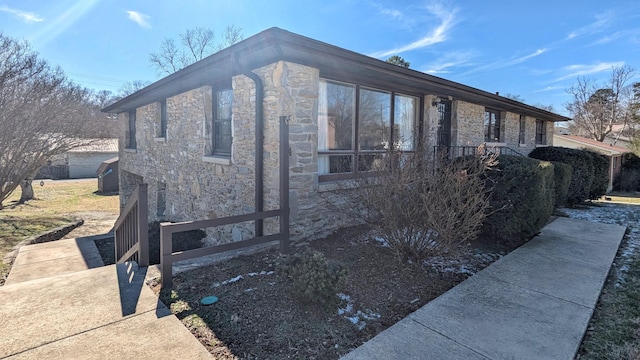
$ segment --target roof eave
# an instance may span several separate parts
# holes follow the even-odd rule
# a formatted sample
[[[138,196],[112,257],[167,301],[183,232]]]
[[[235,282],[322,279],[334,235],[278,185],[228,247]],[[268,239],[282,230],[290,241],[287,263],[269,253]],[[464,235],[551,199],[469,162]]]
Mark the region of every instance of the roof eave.
[[[237,75],[244,70],[249,70],[281,60],[297,62],[302,64],[328,67],[326,58],[334,60],[334,71],[344,71],[349,68],[373,72],[395,81],[401,81],[409,87],[416,89],[422,89],[424,93],[434,93],[515,112],[519,112],[549,121],[570,121],[570,118],[541,109],[491,93],[432,75],[401,67],[361,54],[277,28],[270,28],[214,54],[158,81],[106,107],[101,111],[118,113],[129,111],[136,108],[204,85],[211,84],[217,73]]]

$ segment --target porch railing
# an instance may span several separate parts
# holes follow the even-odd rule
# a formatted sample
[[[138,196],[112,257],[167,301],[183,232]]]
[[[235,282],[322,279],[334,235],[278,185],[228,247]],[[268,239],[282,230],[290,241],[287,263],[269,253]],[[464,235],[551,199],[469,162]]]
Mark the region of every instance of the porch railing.
[[[434,146],[434,154],[436,155],[435,159],[439,156],[446,156],[450,158],[462,157],[472,155],[474,155],[478,152],[479,146],[450,146],[446,147],[440,146]],[[509,147],[501,146],[491,147],[493,146],[487,146],[484,148],[487,154],[492,154],[501,155],[524,156],[523,154]]]
[[[290,218],[289,197],[289,140],[288,117],[281,115],[279,131],[279,209],[251,213],[221,218],[177,223],[162,223],[160,228],[161,284],[162,288],[172,287],[172,267],[174,262],[215,254],[279,240],[281,253],[288,253],[290,236],[289,222]],[[214,227],[252,221],[258,222],[264,219],[278,217],[279,223],[279,232],[264,236],[257,232],[255,237],[250,239],[180,252],[173,253],[172,235],[177,232]]]
[[[148,188],[147,184],[143,183],[138,185],[131,195],[126,205],[120,214],[114,225],[115,232],[115,258],[118,263],[132,260],[137,262],[139,266],[145,267],[149,265],[148,223],[148,202],[147,197]]]

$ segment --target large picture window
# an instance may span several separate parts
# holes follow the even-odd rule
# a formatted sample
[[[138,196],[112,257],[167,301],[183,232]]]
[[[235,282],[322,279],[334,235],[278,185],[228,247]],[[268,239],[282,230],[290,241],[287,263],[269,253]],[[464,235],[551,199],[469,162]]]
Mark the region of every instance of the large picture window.
[[[318,123],[318,170],[321,180],[328,180],[327,176],[334,174],[348,175],[358,171],[369,171],[375,169],[378,161],[389,149],[413,152],[419,102],[417,97],[350,84],[326,80],[320,80]]]
[[[212,125],[213,133],[212,140],[213,138],[212,154],[227,157],[231,155],[232,137],[232,119],[233,93],[232,89],[222,89],[213,91],[213,127]]]
[[[486,109],[485,112],[484,126],[485,136],[485,142],[500,142],[501,138],[500,133],[500,126],[501,128],[500,119],[500,112],[496,110]]]

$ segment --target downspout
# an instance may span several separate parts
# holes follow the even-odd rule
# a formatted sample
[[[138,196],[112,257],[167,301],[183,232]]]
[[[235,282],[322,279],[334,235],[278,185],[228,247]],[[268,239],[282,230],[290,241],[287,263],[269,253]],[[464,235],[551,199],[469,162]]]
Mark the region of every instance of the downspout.
[[[242,67],[234,53],[234,62],[239,72],[251,79],[254,83],[256,88],[255,97],[255,160],[255,213],[262,212],[264,209],[263,183],[264,175],[264,151],[264,112],[263,108],[264,94],[264,86],[261,78],[250,70]],[[255,237],[263,236],[263,219],[255,220]]]

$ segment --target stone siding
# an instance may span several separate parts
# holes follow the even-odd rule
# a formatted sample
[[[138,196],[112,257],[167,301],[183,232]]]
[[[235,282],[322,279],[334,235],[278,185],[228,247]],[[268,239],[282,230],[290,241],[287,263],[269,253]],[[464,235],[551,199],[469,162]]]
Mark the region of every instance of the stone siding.
[[[149,184],[149,220],[157,220],[157,195],[159,184],[165,186],[165,219],[172,221],[200,220],[254,212],[255,116],[255,83],[245,75],[237,75],[232,80],[234,100],[232,126],[233,139],[231,160],[207,156],[210,151],[211,87],[206,86],[177,95],[167,99],[167,138],[157,138],[159,122],[158,102],[137,109],[137,150],[121,150],[120,166],[122,170],[121,183],[125,189],[132,188],[131,183],[143,181]],[[290,198],[292,239],[321,237],[342,226],[352,224],[328,204],[341,201],[330,192],[318,192],[317,155],[317,109],[319,85],[319,70],[301,65],[281,61],[253,71],[262,79],[264,87],[264,210],[276,209],[279,205],[279,116],[289,116],[290,158]],[[208,231],[211,243],[221,243],[249,238],[254,235],[252,222]],[[265,223],[265,234],[278,232],[278,219],[267,219]],[[123,203],[132,191],[123,191],[121,196]],[[120,117],[125,129],[128,117],[124,114]]]
[[[455,133],[457,134],[456,138],[452,138],[452,145],[459,146],[477,146],[484,143],[484,122],[485,106],[461,101],[454,101],[452,105],[452,118],[456,119],[455,123],[456,123]],[[452,120],[452,132],[454,132],[453,124]]]

